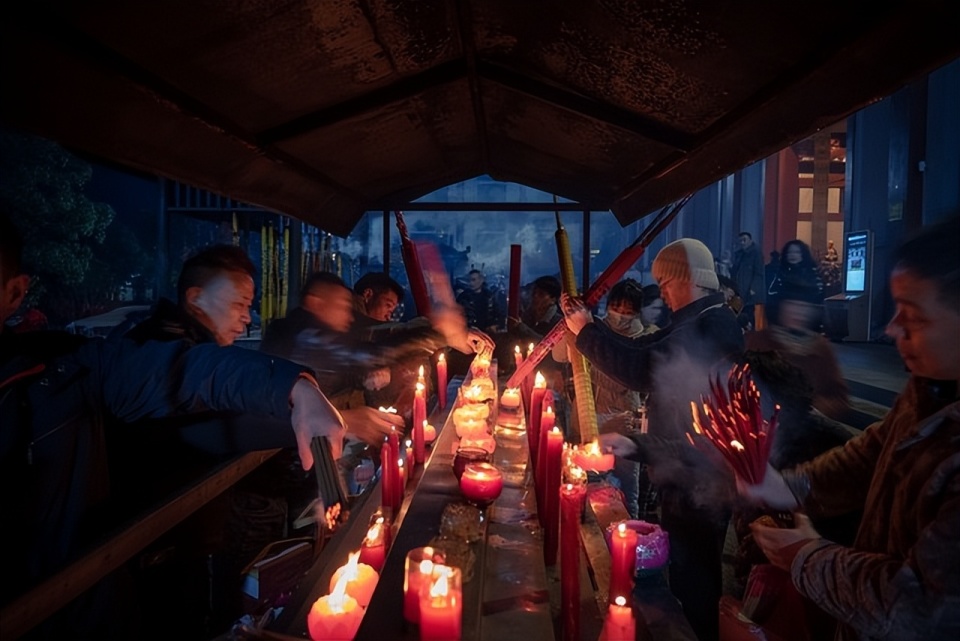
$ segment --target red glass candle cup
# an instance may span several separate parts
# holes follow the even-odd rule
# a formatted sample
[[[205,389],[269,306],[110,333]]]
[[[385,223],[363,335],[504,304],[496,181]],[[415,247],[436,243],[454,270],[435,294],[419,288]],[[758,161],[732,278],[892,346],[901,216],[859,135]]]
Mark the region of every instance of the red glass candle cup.
[[[491,458],[491,454],[483,448],[475,447],[462,447],[457,449],[453,463],[453,470],[458,482],[461,478],[466,465],[473,463],[478,463],[482,462],[489,463]]]

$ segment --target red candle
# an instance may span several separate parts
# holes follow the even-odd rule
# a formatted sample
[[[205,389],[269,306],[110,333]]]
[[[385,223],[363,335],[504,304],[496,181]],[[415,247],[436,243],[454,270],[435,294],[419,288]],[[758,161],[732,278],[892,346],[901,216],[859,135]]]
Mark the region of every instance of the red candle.
[[[380,454],[381,456],[381,477],[380,481],[381,491],[381,504],[384,509],[388,510],[392,513],[394,509],[395,492],[394,485],[397,481],[397,477],[393,470],[396,464],[397,459],[393,457],[392,450],[389,441],[389,435],[383,441]]]
[[[412,439],[405,439],[405,456],[406,454],[405,466],[408,471],[408,481],[411,475],[410,471],[412,471],[415,462],[414,453],[413,443]]]
[[[447,368],[447,364],[444,353],[441,352],[438,356],[437,364],[438,394],[438,399],[439,407],[442,409],[446,407],[446,400],[447,377],[448,373]]]
[[[604,623],[601,639],[605,641],[636,641],[636,625],[632,610],[627,604],[627,599],[618,595],[610,605]]]
[[[559,428],[553,427],[550,431],[544,433],[546,437],[542,446],[546,451],[546,455],[540,459],[544,471],[543,475],[544,485],[543,493],[545,506],[543,526],[544,532],[544,559],[547,566],[555,565],[557,557],[557,549],[559,541],[559,494],[562,463],[563,435]]]
[[[424,384],[417,382],[413,406],[413,420],[414,444],[415,462],[421,465],[425,460],[425,443],[424,424],[427,418],[426,413],[425,388]]]
[[[560,534],[562,543],[560,547],[561,579],[561,602],[562,636],[563,641],[580,641],[580,607],[579,572],[580,540],[579,531],[580,525],[581,505],[585,497],[585,489],[582,485],[566,484],[560,490],[561,521]]]
[[[551,406],[547,406],[541,414],[539,444],[537,450],[537,459],[534,471],[535,488],[538,508],[538,517],[541,527],[545,527],[546,506],[545,491],[546,483],[545,470],[540,469],[545,463],[545,459],[547,454],[545,446],[548,439],[549,432],[554,428],[555,422],[555,416]],[[562,436],[561,438],[561,448],[562,446]]]
[[[337,586],[342,580],[345,584],[346,594],[355,599],[360,607],[366,607],[369,603],[379,578],[378,573],[368,564],[358,562],[361,551],[349,553],[347,563],[336,570],[331,578],[330,585],[331,592],[335,591]]]
[[[598,442],[594,440],[582,447],[573,456],[573,462],[577,465],[585,470],[601,473],[611,470],[614,465],[614,455],[611,453],[603,453],[600,448]]]
[[[345,593],[346,579],[337,583],[331,594],[321,597],[313,604],[307,617],[307,623],[310,636],[313,641],[325,641],[329,640],[344,641],[352,641],[359,627],[364,612],[356,600]]]
[[[627,600],[631,596],[636,558],[637,542],[637,531],[627,527],[626,523],[620,523],[614,531],[612,535],[610,544],[611,566],[609,593],[611,600],[621,595]]]
[[[434,563],[443,563],[443,554],[434,548],[428,546],[411,549],[407,554],[405,561],[404,590],[404,618],[411,623],[420,623],[420,594],[421,586],[425,581],[429,581],[432,575]]]
[[[543,399],[546,392],[546,380],[539,371],[537,371],[534,386],[532,390],[529,417],[530,419],[527,427],[528,443],[530,451],[530,458],[532,466],[535,468],[538,460],[537,455],[539,447],[540,431],[540,423]]]
[[[359,562],[369,566],[379,573],[383,566],[386,553],[386,542],[384,534],[385,526],[385,522],[382,515],[369,529],[360,549]]]
[[[520,289],[521,267],[521,245],[517,244],[511,244],[510,249],[510,264],[507,306],[508,304],[508,317],[516,319],[519,318],[520,310]]]
[[[388,441],[390,449],[390,454],[393,465],[391,471],[394,476],[392,487],[393,493],[391,497],[391,506],[395,515],[401,504],[404,491],[404,483],[402,479],[398,463],[400,456],[399,433],[395,427],[391,427],[391,431],[388,436]]]
[[[501,494],[503,485],[502,475],[496,467],[488,463],[469,463],[465,467],[460,480],[460,487],[463,494],[469,501],[481,504],[487,504],[495,500]]]
[[[430,579],[422,582],[420,594],[420,641],[460,641],[462,626],[462,580],[461,569],[438,564],[434,564]]]
[[[523,358],[519,344],[517,345],[515,347],[514,353],[515,367],[518,368],[522,365]]]

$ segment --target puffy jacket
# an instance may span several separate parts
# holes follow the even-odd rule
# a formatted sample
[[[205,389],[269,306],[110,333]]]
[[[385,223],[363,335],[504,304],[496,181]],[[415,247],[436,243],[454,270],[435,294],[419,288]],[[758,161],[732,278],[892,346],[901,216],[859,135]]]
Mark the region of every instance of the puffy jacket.
[[[3,602],[58,570],[104,532],[101,509],[105,508],[111,491],[106,462],[105,421],[110,417],[125,421],[210,410],[233,410],[290,420],[289,393],[304,367],[241,348],[222,348],[214,344],[191,347],[182,341],[137,343],[127,340],[107,341],[51,332],[0,336],[0,466],[5,509],[15,516],[15,525],[6,529],[11,552],[4,563]]]

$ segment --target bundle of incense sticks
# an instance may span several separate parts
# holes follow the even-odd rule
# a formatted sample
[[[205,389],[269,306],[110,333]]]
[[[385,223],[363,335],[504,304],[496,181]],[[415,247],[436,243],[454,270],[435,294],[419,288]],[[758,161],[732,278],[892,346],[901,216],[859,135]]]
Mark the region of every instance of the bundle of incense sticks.
[[[777,424],[780,408],[777,404],[769,421],[762,417],[760,393],[752,379],[749,365],[735,365],[730,371],[725,389],[719,376],[710,382],[711,392],[710,398],[701,395],[701,408],[691,401],[694,432],[705,437],[717,448],[740,478],[750,484],[758,484],[763,480]],[[688,440],[696,446],[696,441],[687,433]]]

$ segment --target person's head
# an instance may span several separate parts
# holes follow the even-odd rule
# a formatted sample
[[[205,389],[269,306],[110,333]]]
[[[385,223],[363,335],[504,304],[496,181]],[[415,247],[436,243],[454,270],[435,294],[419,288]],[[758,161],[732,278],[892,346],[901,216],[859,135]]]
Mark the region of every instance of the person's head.
[[[641,311],[641,316],[642,320],[645,325],[654,325],[660,328],[665,327],[666,306],[662,298],[660,289],[657,284],[650,284],[642,288],[643,301]]]
[[[476,269],[472,269],[468,274],[468,280],[469,286],[473,291],[478,292],[482,289],[485,282],[485,278],[482,272]]]
[[[887,327],[886,333],[894,339],[902,358],[913,374],[930,379],[960,381],[960,276],[960,254],[956,251],[960,243],[960,216],[954,216],[944,221],[927,227],[901,245],[894,257],[894,265],[890,280],[891,293],[895,304],[895,312]]]
[[[659,252],[652,265],[652,274],[659,284],[663,300],[672,311],[676,311],[695,301],[719,290],[719,283],[713,256],[710,251],[701,241],[690,238],[682,238],[668,244]]]
[[[335,274],[328,272],[315,272],[308,277],[301,290],[300,305],[321,322],[336,332],[344,332],[348,331],[353,321],[353,294],[342,279]]]
[[[739,242],[742,248],[746,249],[750,247],[753,243],[752,234],[748,232],[741,231],[738,235]]]
[[[246,332],[246,326],[251,322],[250,309],[255,294],[254,279],[256,268],[243,249],[230,245],[217,245],[204,249],[185,261],[178,280],[178,304],[187,313],[210,331],[219,345],[229,345]]]
[[[640,315],[643,304],[643,295],[640,283],[633,279],[626,279],[615,283],[608,294],[606,309],[606,321],[609,327],[619,333],[626,335],[633,334],[642,327]]]
[[[22,267],[22,239],[18,229],[6,216],[0,214],[0,285],[2,297],[0,301],[0,325],[15,313],[26,295],[30,279],[28,275],[21,273]]]
[[[534,280],[531,295],[531,307],[536,315],[543,315],[551,305],[555,305],[559,299],[562,291],[562,287],[558,279],[552,276],[542,276]]]
[[[360,299],[363,312],[369,317],[381,322],[390,321],[395,310],[404,296],[404,289],[398,282],[384,272],[369,272],[363,276],[355,283],[353,291]]]
[[[797,266],[803,264],[810,265],[814,264],[814,262],[809,246],[801,240],[796,239],[787,242],[782,249],[782,256],[781,260],[784,266]]]

